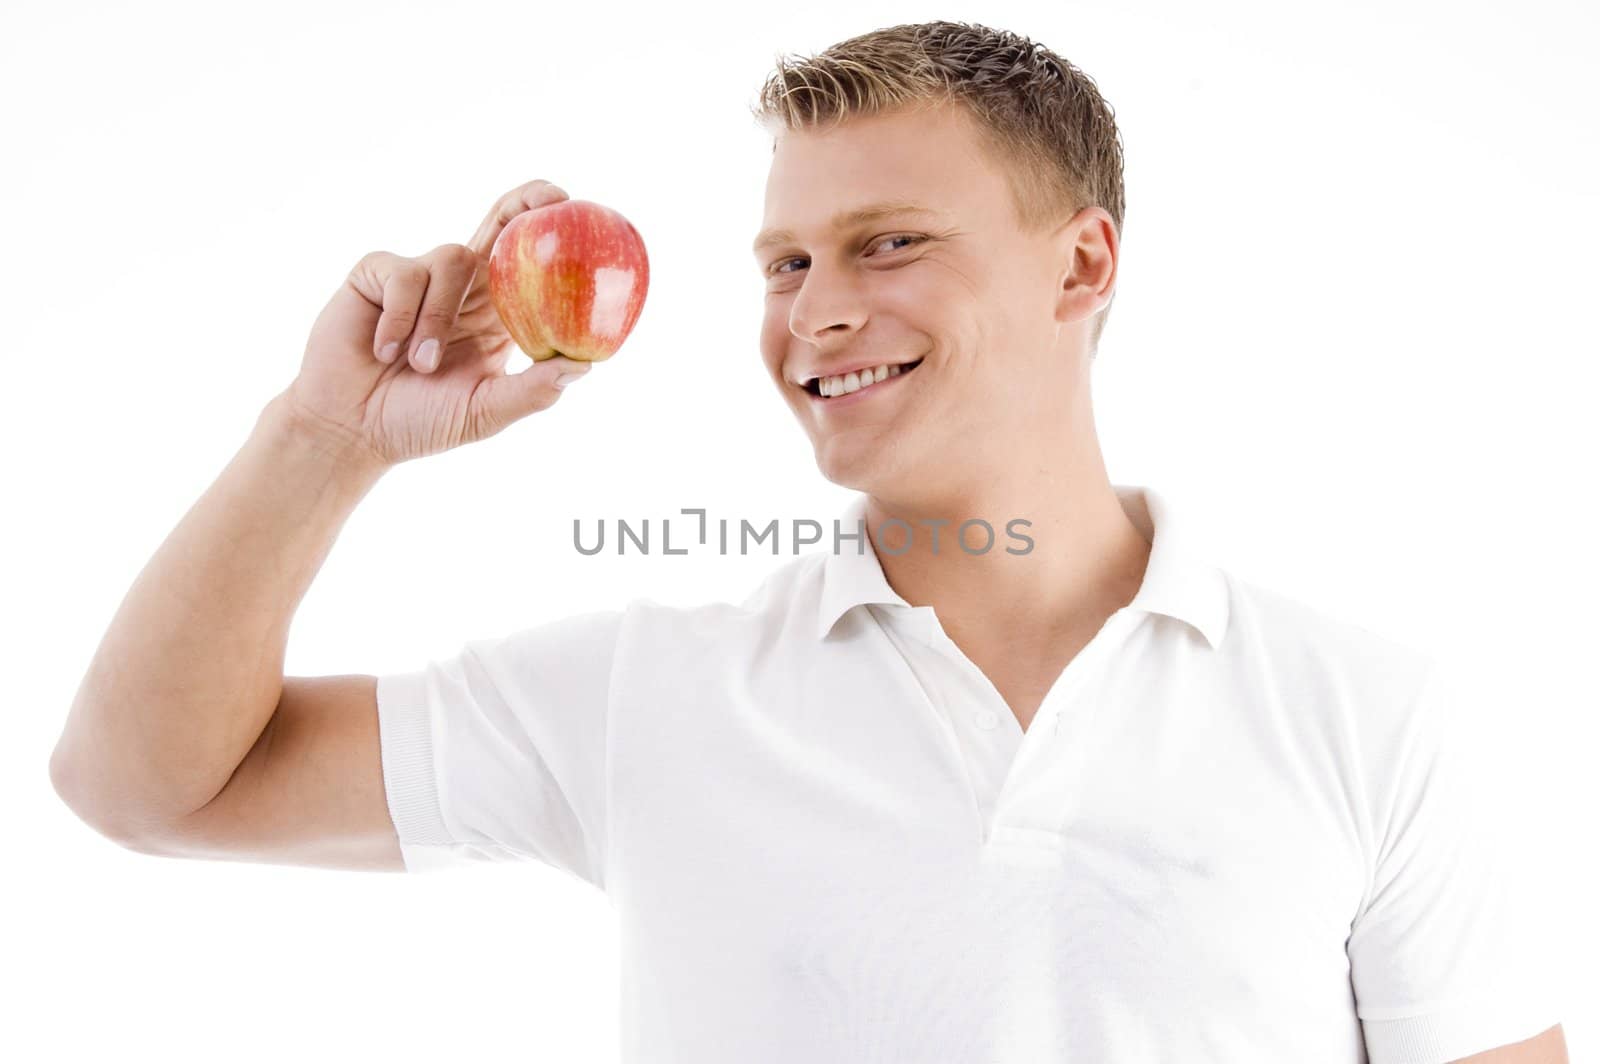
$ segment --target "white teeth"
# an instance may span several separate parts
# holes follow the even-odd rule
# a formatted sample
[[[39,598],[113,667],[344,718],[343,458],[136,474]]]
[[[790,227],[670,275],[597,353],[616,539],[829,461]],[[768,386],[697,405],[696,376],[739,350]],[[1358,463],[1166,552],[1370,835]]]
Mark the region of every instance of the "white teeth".
[[[870,385],[901,374],[902,370],[899,365],[884,364],[870,369],[853,372],[839,376],[830,376],[821,378],[818,383],[819,391],[823,397],[832,397],[852,393]]]

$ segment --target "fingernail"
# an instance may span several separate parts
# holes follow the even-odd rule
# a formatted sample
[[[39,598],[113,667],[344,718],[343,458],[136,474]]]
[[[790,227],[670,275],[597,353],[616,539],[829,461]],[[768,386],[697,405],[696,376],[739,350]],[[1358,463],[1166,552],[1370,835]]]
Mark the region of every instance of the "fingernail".
[[[378,356],[381,362],[388,363],[392,363],[398,352],[399,344],[397,341],[392,341],[383,348]]]
[[[437,365],[439,346],[437,339],[431,337],[419,347],[417,354],[417,364],[424,370],[431,370]]]
[[[592,369],[592,363],[567,358],[559,356],[565,364],[565,368],[553,381],[554,386],[558,388],[564,388],[569,384],[578,379]]]

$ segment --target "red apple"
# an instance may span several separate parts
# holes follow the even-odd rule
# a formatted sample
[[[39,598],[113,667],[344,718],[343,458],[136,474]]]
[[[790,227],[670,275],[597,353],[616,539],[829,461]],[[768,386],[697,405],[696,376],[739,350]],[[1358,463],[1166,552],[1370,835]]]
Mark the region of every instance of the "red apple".
[[[560,355],[577,361],[605,361],[619,348],[639,317],[647,293],[649,269],[645,246],[637,230],[618,212],[591,201],[567,199],[525,211],[506,224],[490,253],[490,293],[501,320],[519,347],[536,362]]]

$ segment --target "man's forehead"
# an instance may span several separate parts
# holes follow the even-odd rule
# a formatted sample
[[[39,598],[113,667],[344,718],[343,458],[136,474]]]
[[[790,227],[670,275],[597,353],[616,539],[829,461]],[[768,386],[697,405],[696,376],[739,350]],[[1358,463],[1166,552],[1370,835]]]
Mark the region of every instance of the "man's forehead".
[[[924,108],[914,111],[849,119],[830,131],[791,130],[781,134],[767,180],[765,227],[752,241],[752,252],[758,255],[776,245],[799,242],[792,227],[809,226],[832,233],[874,221],[902,216],[954,223],[995,192],[994,184],[1002,182],[973,138],[971,123],[961,111],[944,108]]]

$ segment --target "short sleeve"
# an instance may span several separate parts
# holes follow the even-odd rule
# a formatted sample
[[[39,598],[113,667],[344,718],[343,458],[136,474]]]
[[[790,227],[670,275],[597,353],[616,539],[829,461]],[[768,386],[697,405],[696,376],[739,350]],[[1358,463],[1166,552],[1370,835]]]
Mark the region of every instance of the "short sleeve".
[[[1399,744],[1383,778],[1372,781],[1371,834],[1376,850],[1366,896],[1353,922],[1347,947],[1357,1008],[1371,1064],[1439,1064],[1533,1037],[1561,1021],[1545,949],[1534,932],[1529,855],[1514,843],[1514,824],[1526,811],[1518,808],[1492,741],[1493,729],[1515,727],[1515,711],[1499,711],[1465,672],[1433,661],[1398,733]]]
[[[508,636],[467,642],[453,658],[432,661],[420,670],[378,676],[377,694],[382,770],[386,796],[407,872],[425,871],[483,861],[534,860],[560,868],[603,890],[607,812],[607,741],[610,683],[624,613],[612,610],[575,615],[524,629]]]

